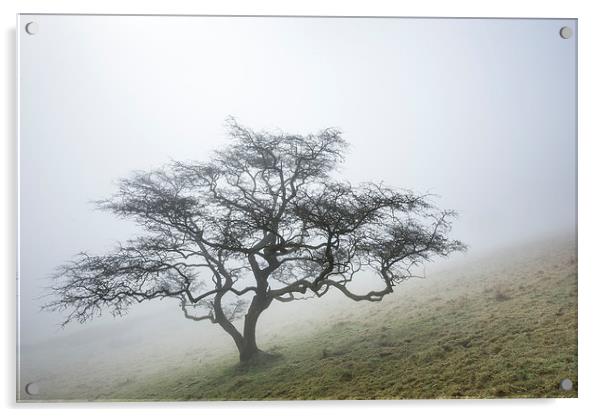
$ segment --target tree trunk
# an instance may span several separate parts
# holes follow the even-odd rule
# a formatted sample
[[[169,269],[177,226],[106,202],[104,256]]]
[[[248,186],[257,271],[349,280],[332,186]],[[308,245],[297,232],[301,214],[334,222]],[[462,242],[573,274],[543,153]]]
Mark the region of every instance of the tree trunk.
[[[258,356],[261,351],[257,348],[255,341],[249,341],[243,340],[243,344],[239,348],[239,358],[241,363],[247,363],[251,361]]]
[[[256,338],[256,330],[257,322],[261,313],[269,306],[271,300],[267,299],[264,295],[257,294],[254,297],[245,316],[242,338],[242,342],[237,345],[239,352],[240,361],[244,363],[248,362],[256,358],[262,351],[257,347]]]

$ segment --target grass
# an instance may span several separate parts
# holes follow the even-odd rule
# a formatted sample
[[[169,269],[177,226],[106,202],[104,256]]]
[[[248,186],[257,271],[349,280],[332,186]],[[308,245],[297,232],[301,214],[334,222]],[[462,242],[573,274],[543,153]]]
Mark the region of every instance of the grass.
[[[577,397],[577,286],[576,263],[571,250],[559,250],[536,259],[525,259],[512,265],[496,266],[480,275],[478,270],[449,282],[445,280],[405,298],[401,296],[382,305],[368,305],[337,317],[335,321],[312,333],[267,346],[269,350],[279,353],[279,360],[243,371],[231,364],[237,360],[232,355],[208,367],[175,373],[166,378],[164,374],[124,388],[119,395],[129,399],[157,400],[366,399],[540,397]],[[576,384],[572,391],[560,391],[559,384],[563,378],[569,378]]]
[[[365,399],[476,398],[536,397],[576,397],[578,392],[577,363],[577,270],[575,245],[565,241],[510,250],[439,273],[425,280],[410,281],[399,286],[396,293],[381,303],[359,304],[347,301],[311,322],[307,319],[301,331],[299,321],[292,322],[287,330],[263,333],[260,338],[261,346],[276,356],[273,360],[244,369],[238,366],[235,350],[211,351],[210,359],[199,362],[198,354],[202,347],[169,362],[158,361],[153,372],[136,372],[134,367],[121,374],[98,373],[106,380],[100,389],[89,378],[86,386],[74,377],[71,386],[65,375],[59,375],[53,384],[64,390],[48,393],[48,398],[106,400],[242,400]],[[575,385],[572,391],[561,391],[558,386],[563,378],[570,378]]]

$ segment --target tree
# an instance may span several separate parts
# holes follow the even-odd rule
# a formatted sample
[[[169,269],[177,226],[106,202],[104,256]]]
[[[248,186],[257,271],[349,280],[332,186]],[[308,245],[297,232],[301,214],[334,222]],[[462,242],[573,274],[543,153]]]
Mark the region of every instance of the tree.
[[[425,196],[372,183],[355,186],[331,178],[331,174],[343,160],[348,146],[337,129],[329,129],[307,136],[253,131],[229,120],[231,143],[215,153],[212,162],[174,162],[162,169],[137,173],[120,181],[118,191],[110,198],[97,202],[98,206],[120,217],[136,221],[145,233],[120,245],[110,254],[97,256],[81,253],[71,262],[59,267],[55,275],[54,299],[44,308],[67,312],[65,324],[71,321],[84,322],[107,310],[117,317],[124,314],[132,304],[154,299],[176,298],[186,318],[198,321],[207,320],[218,325],[233,338],[243,363],[261,354],[256,342],[256,328],[259,317],[274,301],[289,302],[309,295],[320,297],[333,289],[356,301],[379,301],[399,283],[413,276],[413,268],[435,257],[464,249],[463,243],[447,238],[454,212],[435,208]],[[378,277],[381,286],[366,293],[353,292],[349,285],[359,275],[370,273]],[[235,320],[244,316],[241,329],[237,328]]]

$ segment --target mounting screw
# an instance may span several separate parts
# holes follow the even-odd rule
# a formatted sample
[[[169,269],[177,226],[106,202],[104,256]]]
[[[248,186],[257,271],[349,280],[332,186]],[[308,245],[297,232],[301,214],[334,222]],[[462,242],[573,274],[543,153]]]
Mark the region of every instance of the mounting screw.
[[[39,394],[39,388],[37,384],[35,383],[28,383],[25,387],[25,389],[26,393],[32,396]]]
[[[560,36],[564,39],[568,39],[572,36],[573,32],[573,31],[570,27],[566,26],[565,26],[561,28],[559,32]]]
[[[570,379],[566,378],[564,379],[562,379],[560,383],[560,389],[565,391],[569,391],[573,389],[573,383]]]
[[[30,22],[25,25],[25,30],[29,35],[33,35],[37,33],[39,28],[37,23],[35,22]]]

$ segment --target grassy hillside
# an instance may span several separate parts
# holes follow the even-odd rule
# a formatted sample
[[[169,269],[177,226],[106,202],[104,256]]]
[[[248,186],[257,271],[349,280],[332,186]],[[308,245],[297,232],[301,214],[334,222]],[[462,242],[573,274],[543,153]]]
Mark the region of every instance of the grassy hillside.
[[[498,252],[491,256],[459,265],[421,280],[410,281],[399,286],[397,293],[380,303],[357,304],[347,300],[319,317],[306,320],[301,330],[299,320],[280,331],[264,332],[260,341],[264,349],[278,355],[273,361],[245,369],[236,366],[237,359],[233,349],[199,362],[199,356],[204,347],[193,348],[174,366],[164,365],[144,374],[133,372],[100,389],[77,392],[74,388],[57,395],[65,399],[128,400],[318,399],[486,398],[499,397],[577,397],[577,267],[574,241],[554,241]],[[574,390],[566,392],[558,388],[562,378],[570,378],[574,383]]]
[[[230,365],[236,358],[227,356],[222,362],[204,369],[193,369],[171,375],[163,374],[123,389],[120,397],[135,399],[299,399],[521,397],[573,397],[577,395],[577,283],[575,252],[571,245],[540,248],[521,258],[519,253],[505,253],[510,259],[488,259],[456,271],[441,274],[433,285],[416,286],[404,298],[403,287],[397,297],[380,305],[355,305],[354,309],[330,318],[328,324],[310,334],[288,339],[279,344],[276,338],[265,347],[281,356],[273,362],[245,370]],[[569,377],[576,385],[572,392],[559,391],[559,380]]]

